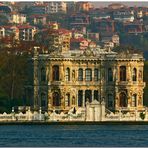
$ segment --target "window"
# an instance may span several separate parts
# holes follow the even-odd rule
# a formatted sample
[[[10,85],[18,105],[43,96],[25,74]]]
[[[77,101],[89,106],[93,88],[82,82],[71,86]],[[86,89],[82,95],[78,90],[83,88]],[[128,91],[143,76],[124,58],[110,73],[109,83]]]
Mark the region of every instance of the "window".
[[[109,82],[113,81],[113,73],[111,68],[108,68],[108,80]]]
[[[83,69],[80,68],[78,71],[78,81],[83,81]]]
[[[46,81],[46,73],[45,68],[41,68],[41,81],[44,82]]]
[[[83,90],[79,90],[78,93],[78,106],[81,107],[82,107],[83,101]]]
[[[119,96],[120,98],[120,107],[127,107],[127,97],[125,93],[123,92],[121,92]]]
[[[113,101],[114,103],[113,96],[112,94],[108,94],[108,107],[111,108],[115,105],[114,104]]]
[[[132,79],[133,81],[137,81],[137,69],[135,68],[134,67],[132,75]]]
[[[137,105],[137,94],[134,94],[132,97],[132,107],[136,107]]]
[[[70,94],[68,94],[70,93],[66,94],[65,106],[70,106]]]
[[[85,73],[86,71],[85,78],[86,76],[86,81],[92,81],[92,70],[90,69],[86,69]]]
[[[70,81],[70,69],[68,68],[66,68],[66,74],[65,72],[66,81]]]
[[[59,81],[59,66],[55,65],[52,67],[53,73],[53,80],[55,81]]]
[[[94,90],[94,100],[95,100],[99,101],[99,97],[98,90]]]
[[[126,67],[124,66],[120,66],[120,81],[126,81]]]
[[[94,69],[94,81],[98,81],[99,79],[99,70],[98,69]]]
[[[53,95],[53,106],[60,106],[61,105],[60,96],[58,92],[54,92]]]
[[[91,102],[92,102],[92,91],[90,90],[85,90],[85,102],[88,102],[86,101]]]
[[[46,94],[45,93],[41,93],[41,107],[46,107]]]

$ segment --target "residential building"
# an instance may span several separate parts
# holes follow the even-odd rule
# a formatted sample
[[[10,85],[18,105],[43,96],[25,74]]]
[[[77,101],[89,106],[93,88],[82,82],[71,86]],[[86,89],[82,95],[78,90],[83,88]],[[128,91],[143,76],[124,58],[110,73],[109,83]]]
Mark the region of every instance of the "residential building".
[[[120,39],[118,34],[114,34],[112,37],[112,41],[114,44],[114,46],[119,46],[120,44]]]
[[[61,1],[57,2],[49,2],[48,5],[48,13],[66,13],[67,11],[67,3],[62,1],[60,2]]]
[[[31,14],[47,14],[48,10],[48,5],[44,3],[36,3],[32,6],[31,7]]]
[[[37,31],[37,30],[34,26],[26,25],[20,25],[16,27],[19,29],[19,40],[26,41],[33,41],[34,40],[34,36]]]
[[[121,10],[117,10],[113,12],[113,19],[120,22],[133,22],[135,18],[131,11],[127,9],[119,9]]]
[[[100,40],[100,36],[99,33],[91,32],[87,32],[87,38],[88,38],[94,41],[99,41]]]
[[[70,43],[70,49],[73,50],[79,49],[82,50],[86,49],[89,45],[89,41],[87,39],[83,38],[71,38]]]
[[[77,11],[85,11],[87,12],[94,7],[93,6],[91,3],[87,2],[78,2],[77,1],[76,6]]]
[[[84,14],[80,13],[74,13],[76,14],[72,14],[69,18],[69,22],[71,30],[72,28],[83,32],[85,35],[86,33],[86,28],[90,23],[90,19],[89,15]]]
[[[111,41],[105,41],[104,44],[104,48],[110,49],[111,47],[111,49],[114,48],[114,43]]]
[[[20,14],[16,12],[14,12],[14,11],[10,13],[10,23],[19,24],[27,23],[26,22],[26,15],[24,14]]]
[[[39,25],[40,24],[45,25],[47,22],[47,16],[49,15],[45,14],[34,14],[30,16],[29,15],[30,22],[35,25]]]
[[[93,24],[92,27],[92,31],[101,33],[104,32],[108,32],[110,33],[113,32],[111,33],[115,32],[115,21],[111,19],[100,19],[94,18],[92,24]]]
[[[113,3],[109,5],[108,6],[109,9],[114,9],[115,10],[116,9],[120,9],[128,7],[123,4],[119,3]]]
[[[71,31],[70,31],[66,29],[61,28],[57,28],[57,25],[54,29],[50,28],[49,29],[45,29],[39,33],[41,33],[41,36],[42,40],[46,41],[45,40],[47,39],[48,44],[47,42],[49,49],[50,47],[51,52],[53,50],[57,50],[55,49],[59,48],[67,50],[70,48],[70,39],[72,36],[72,35]]]
[[[133,33],[138,34],[136,33],[141,33],[145,32],[145,28],[143,23],[138,21],[137,21],[130,23],[131,22],[124,23],[123,26],[125,32],[129,33]]]
[[[19,40],[19,31],[18,27],[14,26],[16,25],[11,25],[9,26],[3,26],[5,30],[5,37],[8,36],[10,37],[13,36],[15,40]]]

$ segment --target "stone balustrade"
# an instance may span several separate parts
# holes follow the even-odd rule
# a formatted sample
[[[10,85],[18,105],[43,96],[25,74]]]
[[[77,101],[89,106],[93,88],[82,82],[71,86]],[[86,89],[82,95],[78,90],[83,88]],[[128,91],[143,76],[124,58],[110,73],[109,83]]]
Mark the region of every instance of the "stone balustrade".
[[[2,114],[0,114],[0,122],[5,122],[10,121],[8,122],[27,121],[35,121],[52,122],[56,122],[60,121],[64,122],[71,121],[148,121],[148,108],[145,108],[145,110],[138,111],[137,109],[130,111],[132,110],[128,111],[124,107],[122,111],[122,107],[118,112],[115,113],[107,111],[106,111],[105,107],[105,103],[103,102],[100,103],[95,100],[91,103],[87,102],[86,104],[86,108],[81,108],[77,109],[75,113],[73,112],[75,108],[71,108],[68,113],[65,114],[64,112],[56,113],[56,111],[54,109],[53,112],[47,113],[48,112],[42,113],[41,107],[40,109],[37,113],[37,111],[32,112],[30,109],[25,113],[19,112],[21,113],[15,113],[13,109],[10,114],[8,114],[5,112]]]

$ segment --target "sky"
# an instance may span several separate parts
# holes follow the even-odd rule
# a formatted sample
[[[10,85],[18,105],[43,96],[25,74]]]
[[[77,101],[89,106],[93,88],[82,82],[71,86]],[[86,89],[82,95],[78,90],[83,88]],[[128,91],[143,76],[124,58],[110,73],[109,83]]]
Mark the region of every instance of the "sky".
[[[120,3],[130,6],[144,6],[148,7],[148,1],[146,2],[123,2],[119,1],[119,2],[118,1],[114,2],[116,1],[112,2],[104,2],[100,1],[98,2],[94,1],[96,2],[91,2],[94,6],[94,7],[98,8],[96,7],[101,7],[108,6],[110,4],[114,3]]]

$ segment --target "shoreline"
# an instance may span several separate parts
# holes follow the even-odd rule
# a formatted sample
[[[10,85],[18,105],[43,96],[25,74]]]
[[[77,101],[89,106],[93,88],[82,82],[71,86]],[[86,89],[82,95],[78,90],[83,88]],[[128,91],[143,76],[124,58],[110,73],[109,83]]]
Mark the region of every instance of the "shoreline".
[[[85,122],[87,121],[80,121],[78,122],[79,121],[74,122],[76,121],[61,122],[63,121],[56,122],[52,122],[38,121],[19,121],[15,122],[17,121],[13,122],[6,121],[4,122],[0,122],[0,125],[148,125],[148,121],[103,121],[97,122],[89,121]]]

